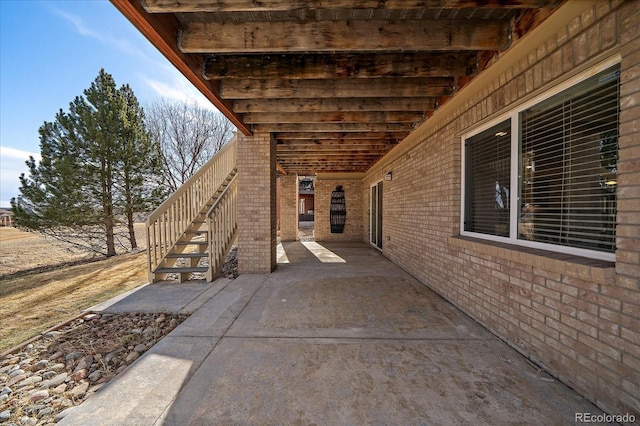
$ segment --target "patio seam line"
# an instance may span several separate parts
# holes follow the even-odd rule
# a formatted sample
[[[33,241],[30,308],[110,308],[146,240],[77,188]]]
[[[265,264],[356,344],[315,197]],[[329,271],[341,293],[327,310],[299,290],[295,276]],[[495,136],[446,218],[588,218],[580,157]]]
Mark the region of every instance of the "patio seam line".
[[[315,340],[325,340],[329,339],[336,340],[354,340],[389,341],[411,341],[450,342],[454,341],[459,342],[484,342],[497,341],[501,342],[501,340],[495,337],[485,338],[409,338],[375,337],[346,337],[342,336],[338,337],[326,336],[251,336],[224,335],[219,338],[237,339],[271,339],[294,340],[298,339]]]
[[[197,295],[196,295],[187,303],[181,308],[179,314],[185,308],[195,301],[198,298],[205,292],[212,288],[216,280],[214,280],[208,288],[203,292]],[[228,283],[215,294],[217,294],[221,291],[222,291],[229,285]],[[214,295],[213,294],[212,298],[216,296]],[[210,297],[207,301],[211,299]]]
[[[204,362],[208,358],[218,345],[224,336],[237,320],[238,318],[254,298],[256,294],[262,287],[266,281],[266,277],[258,287],[254,291],[248,299],[248,300],[235,316],[223,333],[218,337],[213,336],[213,339],[217,339],[210,350],[203,356],[201,361],[189,379],[183,382],[178,392],[170,402],[159,414],[159,415],[153,423],[153,425],[158,425],[164,423],[163,416],[167,409],[174,404],[177,398],[186,386],[196,377]],[[228,284],[209,300],[213,299],[215,297],[228,286],[236,280],[231,280]],[[181,336],[179,337],[200,338],[207,338],[203,336]],[[176,329],[180,327],[179,325]]]
[[[213,351],[219,342],[220,339],[224,337],[235,323],[240,315],[241,315],[254,298],[258,291],[262,288],[264,284],[267,280],[267,276],[257,288],[253,292],[244,305],[238,312],[230,323],[225,329],[223,333],[221,333],[220,337],[207,356]]]
[[[208,290],[209,290],[215,285],[216,281],[223,279],[222,277],[218,277],[216,280],[212,281],[206,290],[195,296],[181,308],[178,312],[178,314],[182,314],[184,309],[192,303]],[[234,280],[230,280],[222,288],[203,303],[203,305],[214,297],[218,294],[226,289],[233,281]],[[195,311],[188,315],[195,313]]]

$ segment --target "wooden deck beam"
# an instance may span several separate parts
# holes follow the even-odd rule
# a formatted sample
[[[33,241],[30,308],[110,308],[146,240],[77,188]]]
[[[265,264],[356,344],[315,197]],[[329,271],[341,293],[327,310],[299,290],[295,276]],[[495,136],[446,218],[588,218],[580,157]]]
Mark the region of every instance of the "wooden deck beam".
[[[365,132],[369,131],[374,132],[410,132],[414,127],[413,123],[264,123],[251,125],[254,132],[273,132],[277,133],[284,132],[316,132],[320,133],[335,132]]]
[[[147,12],[158,13],[219,12],[246,12],[269,11],[283,11],[303,9],[307,10],[330,9],[385,9],[392,10],[396,9],[451,8],[528,8],[551,7],[557,4],[557,0],[424,0],[420,1],[414,0],[274,0],[265,1],[245,0],[219,0],[215,1],[207,0],[141,0]]]
[[[475,52],[425,52],[314,54],[229,55],[210,55],[206,57],[204,67],[204,79],[319,79],[352,78],[411,77],[431,77],[468,75],[476,72],[477,59]]]
[[[180,50],[184,53],[260,53],[327,52],[370,52],[397,51],[399,45],[406,51],[432,50],[437,51],[501,50],[507,45],[509,32],[509,23],[502,20],[407,20],[389,21],[377,20],[282,22],[188,22],[180,32],[178,43]]]
[[[282,80],[278,79],[262,80],[226,80],[222,82],[221,92],[222,98],[237,99],[310,98],[370,98],[375,97],[382,98],[415,97],[419,98],[448,96],[452,94],[454,89],[454,78],[433,77],[431,78],[397,78],[363,79],[306,80]]]
[[[243,117],[244,122],[248,124],[265,123],[350,123],[373,122],[398,123],[415,122],[425,119],[425,114],[420,111],[395,111],[373,112],[357,112],[296,112],[286,113],[276,112],[246,113]]]
[[[346,142],[349,140],[384,140],[399,141],[405,138],[409,133],[405,131],[379,132],[372,131],[368,132],[327,132],[301,132],[275,133],[273,138],[290,143],[286,141],[305,140],[316,140],[321,143],[324,140],[338,141],[342,140]]]
[[[359,98],[355,99],[345,98],[277,99],[238,100],[233,103],[233,110],[237,113],[254,113],[279,111],[284,113],[295,112],[332,112],[341,111],[346,112],[365,111],[423,111],[434,110],[437,102],[437,97],[411,98],[377,98]]]

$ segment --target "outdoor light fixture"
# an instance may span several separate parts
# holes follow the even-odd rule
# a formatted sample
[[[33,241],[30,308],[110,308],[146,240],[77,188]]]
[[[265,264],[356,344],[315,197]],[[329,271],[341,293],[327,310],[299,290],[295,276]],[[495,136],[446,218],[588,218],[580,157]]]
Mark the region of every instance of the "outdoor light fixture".
[[[384,180],[387,181],[391,181],[392,179],[392,171],[388,171],[385,175]]]

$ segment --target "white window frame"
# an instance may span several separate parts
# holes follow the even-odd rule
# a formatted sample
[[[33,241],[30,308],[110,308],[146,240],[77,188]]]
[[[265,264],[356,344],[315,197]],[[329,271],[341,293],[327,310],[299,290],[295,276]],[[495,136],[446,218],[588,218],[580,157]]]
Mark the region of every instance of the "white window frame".
[[[550,251],[607,261],[615,262],[615,253],[611,253],[527,240],[518,239],[518,214],[520,198],[519,193],[520,182],[518,177],[520,148],[519,143],[520,132],[519,123],[519,116],[521,112],[621,62],[620,55],[606,60],[536,96],[517,105],[510,111],[495,117],[464,133],[461,137],[461,198],[460,221],[460,234],[464,236]],[[504,237],[481,233],[466,231],[464,226],[465,216],[466,190],[466,165],[465,144],[466,140],[506,120],[511,120],[511,171],[510,224],[509,237]]]

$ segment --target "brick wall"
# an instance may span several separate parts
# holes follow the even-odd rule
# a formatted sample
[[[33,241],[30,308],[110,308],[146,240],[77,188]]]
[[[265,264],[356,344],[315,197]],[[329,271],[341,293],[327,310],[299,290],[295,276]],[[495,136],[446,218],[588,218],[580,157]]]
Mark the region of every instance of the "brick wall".
[[[609,364],[615,369],[621,360],[622,391],[636,396],[636,411],[640,413],[640,341],[640,149],[640,2],[635,1],[624,5],[618,16],[620,29],[621,49],[621,104],[619,150],[619,188],[617,197],[618,209],[617,218],[616,285],[604,287],[601,291],[608,300],[615,301],[613,306],[602,309],[599,313],[600,317],[605,317],[607,321],[618,326],[617,330],[608,335],[606,343],[618,349],[620,354],[613,363],[609,360]]]
[[[522,353],[541,365],[606,411],[613,414],[633,413],[640,419],[640,144],[638,121],[640,114],[640,2],[599,1],[594,4],[575,2],[570,7],[584,9],[569,20],[556,25],[554,32],[547,31],[514,43],[512,61],[507,63],[499,58],[492,66],[499,71],[481,85],[462,90],[458,96],[462,101],[434,116],[403,145],[411,147],[388,156],[369,172],[363,182],[362,216],[367,217],[368,187],[391,169],[394,180],[384,183],[383,239],[385,255],[459,307]],[[461,135],[480,122],[509,110],[510,106],[549,88],[566,76],[619,53],[622,58],[617,244],[616,264],[480,240],[460,237],[461,177]],[[368,220],[363,220],[364,240],[368,234]]]
[[[276,228],[277,224],[276,211],[276,168],[275,164],[276,152],[276,145],[270,134],[256,134],[252,137],[239,136],[238,145],[238,265],[239,273],[269,273],[275,268],[276,260]]]
[[[314,236],[317,241],[358,241],[363,239],[363,216],[362,203],[363,197],[362,184],[361,180],[349,180],[345,179],[339,180],[326,180],[318,178],[315,184],[315,193]],[[331,192],[334,191],[337,185],[342,185],[345,193],[345,199],[347,215],[343,234],[331,234],[329,215],[331,196]]]
[[[296,174],[292,175],[280,176],[281,188],[281,207],[280,230],[280,236],[282,241],[296,241],[298,238],[298,178]]]

